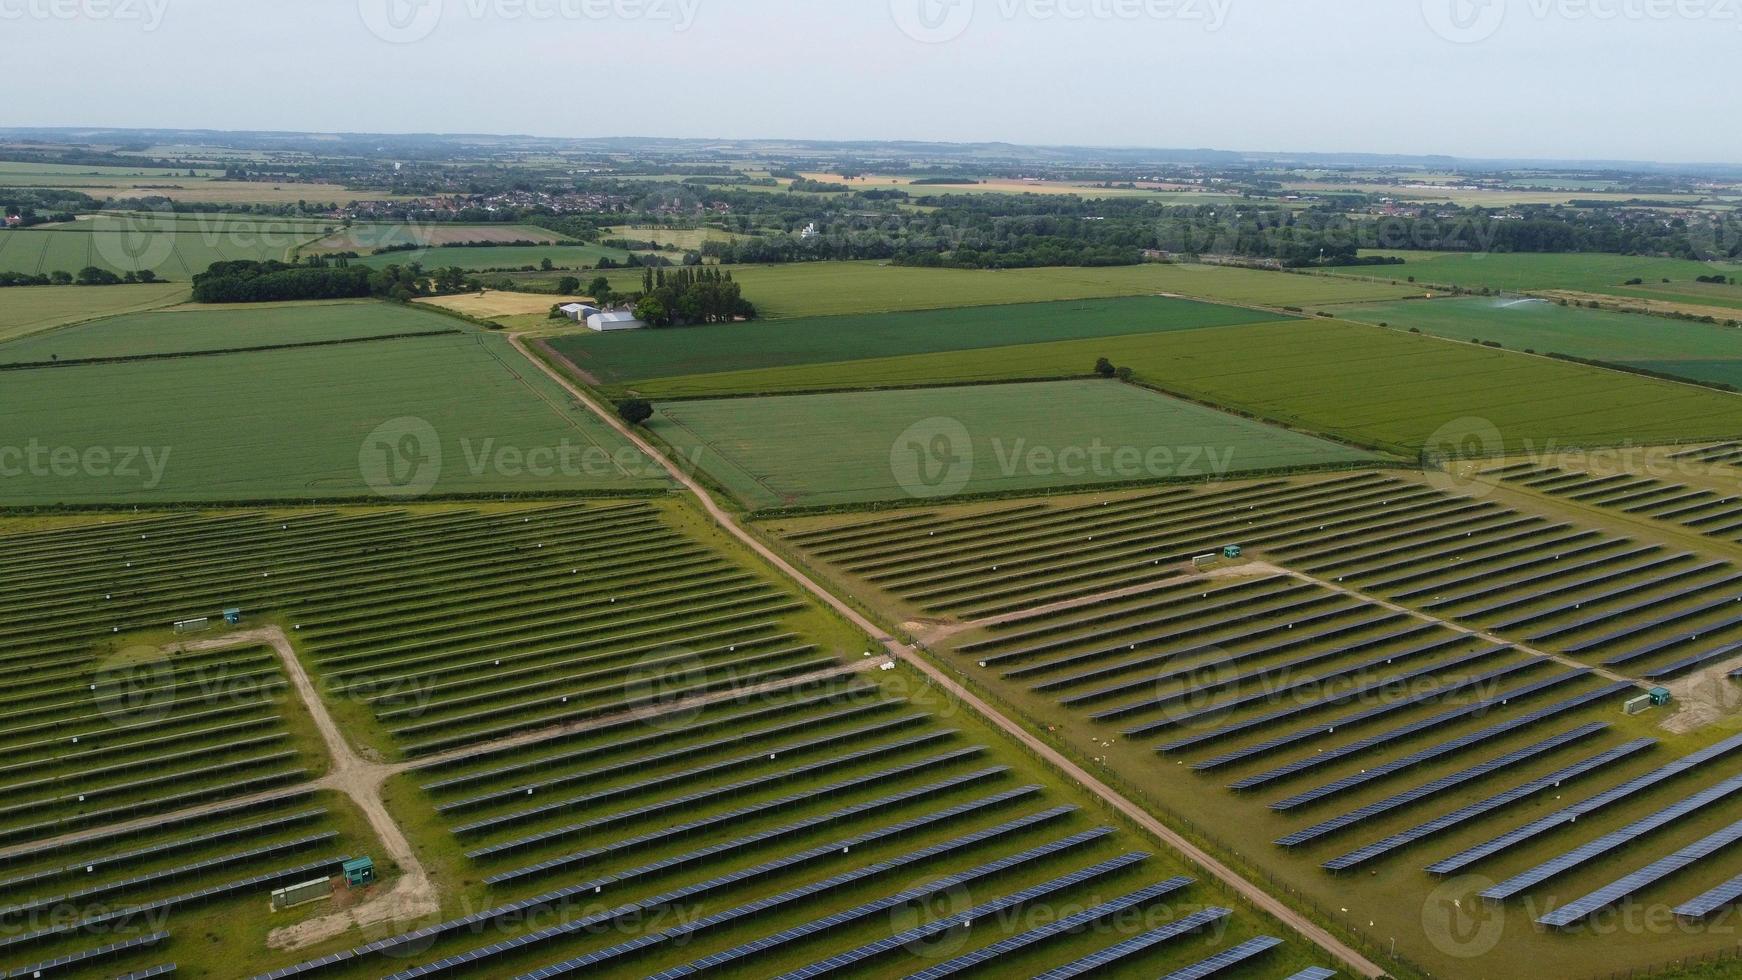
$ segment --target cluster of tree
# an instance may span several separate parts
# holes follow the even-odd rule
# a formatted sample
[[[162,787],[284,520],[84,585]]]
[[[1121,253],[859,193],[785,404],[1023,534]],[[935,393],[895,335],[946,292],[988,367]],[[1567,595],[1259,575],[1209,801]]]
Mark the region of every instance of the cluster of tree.
[[[460,268],[449,267],[430,272],[418,264],[390,265],[378,270],[317,257],[294,265],[276,261],[236,260],[216,263],[193,278],[193,300],[208,303],[234,303],[375,297],[404,302],[419,296],[447,294],[482,289],[485,283]]]
[[[743,298],[740,285],[734,281],[730,272],[714,267],[690,267],[670,271],[649,269],[644,271],[642,294],[635,298],[634,309],[637,318],[655,327],[704,323],[727,322],[737,319],[753,319],[756,315],[755,305]]]
[[[59,270],[42,274],[29,274],[13,272],[0,272],[0,288],[24,286],[74,285],[94,286],[149,283],[159,281],[154,271],[148,269],[117,274],[108,270],[88,265],[75,274]]]

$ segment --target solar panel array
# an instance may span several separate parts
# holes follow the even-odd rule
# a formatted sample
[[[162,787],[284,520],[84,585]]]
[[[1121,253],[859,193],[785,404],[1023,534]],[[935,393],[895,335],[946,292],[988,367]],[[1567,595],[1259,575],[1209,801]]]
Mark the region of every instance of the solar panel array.
[[[1566,927],[1584,919],[1598,910],[1705,859],[1742,838],[1742,821],[1739,821],[1586,895],[1558,907],[1537,920],[1543,925]]]
[[[97,963],[129,953],[157,946],[168,939],[170,935],[167,931],[160,930],[90,949],[64,955],[13,969],[4,974],[8,980],[58,975],[67,971],[91,968]]]
[[[1615,509],[1631,514],[1677,523],[1711,536],[1735,541],[1742,532],[1742,498],[1649,478],[1638,478],[1625,475],[1595,476],[1548,467],[1522,465],[1494,471],[1506,482],[1599,507]],[[1695,462],[1735,464],[1740,458],[1729,443],[1701,450],[1691,450],[1675,454],[1670,458]]]
[[[1036,976],[1033,980],[1067,980],[1101,970],[1162,944],[1168,943],[1212,926],[1232,914],[1225,908],[1208,908],[1190,914],[1163,926],[1113,944],[1090,955]]]
[[[1273,937],[1265,936],[1243,942],[1197,963],[1166,975],[1162,980],[1201,980],[1233,968],[1258,957],[1281,945],[1282,941]]]

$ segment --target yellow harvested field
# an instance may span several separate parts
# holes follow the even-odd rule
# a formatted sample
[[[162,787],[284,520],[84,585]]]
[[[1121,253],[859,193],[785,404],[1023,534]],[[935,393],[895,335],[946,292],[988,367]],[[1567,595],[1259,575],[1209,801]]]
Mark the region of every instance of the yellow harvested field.
[[[487,290],[483,292],[417,299],[416,303],[435,306],[483,319],[509,316],[546,313],[553,304],[564,304],[574,302],[593,302],[589,297],[567,297],[548,294]]]

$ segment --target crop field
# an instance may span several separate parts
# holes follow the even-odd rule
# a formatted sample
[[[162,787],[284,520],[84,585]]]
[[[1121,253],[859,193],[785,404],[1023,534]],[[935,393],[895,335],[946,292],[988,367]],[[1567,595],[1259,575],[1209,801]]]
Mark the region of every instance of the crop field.
[[[699,251],[707,242],[726,242],[745,239],[751,236],[710,227],[682,229],[651,225],[625,225],[606,229],[606,238],[620,238],[635,241],[653,241],[682,251]]]
[[[1062,342],[687,377],[662,382],[663,389],[693,396],[749,390],[779,392],[1048,378],[1077,373],[1101,355],[1133,370],[1140,381],[1197,399],[1361,444],[1409,454],[1487,434],[1478,449],[1496,454],[1544,445],[1649,445],[1716,440],[1742,432],[1742,402],[1731,394],[1371,326],[1316,320]]]
[[[1098,380],[658,403],[651,430],[752,508],[819,506],[1120,483],[1209,478],[1303,467],[1377,463],[1378,456],[1112,381]]]
[[[6,371],[0,403],[15,438],[0,485],[0,501],[13,505],[77,503],[131,504],[168,501],[273,501],[410,496],[420,494],[657,492],[669,484],[641,454],[512,350],[502,336],[467,330],[461,333],[301,348]],[[319,320],[347,307],[313,307],[294,314]]]
[[[117,175],[7,174],[0,177],[0,185],[13,187],[54,188],[76,191],[100,199],[119,201],[144,198],[163,198],[183,203],[232,205],[309,203],[341,205],[358,200],[408,200],[406,196],[375,189],[350,188],[340,184],[252,181],[233,181],[214,178],[192,178],[184,176],[136,177]]]
[[[189,291],[185,284],[162,283],[124,286],[90,287],[72,287],[54,286],[8,288],[0,303],[0,343],[58,326],[120,314],[140,312],[181,302],[187,298]]]
[[[424,250],[368,255],[355,261],[374,268],[417,262],[430,269],[455,267],[468,270],[515,269],[540,266],[544,259],[549,259],[555,267],[567,270],[592,269],[604,257],[620,263],[628,258],[629,252],[593,245],[572,245],[520,246],[501,246],[471,247],[466,246],[434,247]]]
[[[471,510],[170,514],[7,535],[1,619],[32,624],[0,630],[0,670],[13,671],[7,821],[0,822],[0,915],[52,924],[7,931],[0,956],[9,973],[65,956],[61,971],[113,976],[169,964],[188,977],[576,975],[635,978],[694,965],[785,976],[826,960],[861,977],[967,971],[997,958],[1001,969],[1084,971],[1090,957],[1156,976],[1219,957],[1277,977],[1320,962],[1309,946],[1118,822],[1101,803],[1035,764],[1000,733],[905,670],[875,670],[862,637],[707,539],[696,514],[669,505],[615,503]],[[315,788],[325,762],[297,699],[318,692],[350,739],[386,756],[385,812],[360,822],[350,794]],[[159,647],[112,647],[165,634],[168,619],[216,614],[232,604],[245,610],[244,630],[272,624],[295,645],[288,654],[216,631],[165,657]],[[387,902],[417,875],[441,889],[440,913],[363,934],[325,929],[335,912]],[[382,880],[291,911],[268,912],[267,889],[334,875],[342,858],[373,852]],[[409,865],[385,861],[368,828],[386,819],[415,841]],[[309,665],[319,682],[308,694],[288,694],[281,655]]]
[[[525,224],[495,224],[413,223],[359,223],[335,232],[309,244],[304,250],[311,253],[349,251],[366,253],[373,249],[409,245],[441,246],[478,242],[519,242],[554,243],[561,237],[547,229]]]
[[[524,293],[509,291],[486,290],[478,293],[468,293],[417,299],[413,303],[448,309],[482,319],[491,319],[521,316],[546,316],[553,305],[589,300],[589,297],[570,297],[541,293]],[[571,329],[577,328],[571,323],[566,326]]]
[[[1711,695],[1677,684],[1684,705],[1628,716],[1621,702],[1642,694],[1675,658],[1742,659],[1733,637],[1742,603],[1735,566],[1389,477],[1368,474],[860,516],[776,520],[765,529],[891,622],[901,622],[951,668],[1047,729],[1078,757],[1095,759],[1165,816],[1211,839],[1328,919],[1350,925],[1424,973],[1462,977],[1552,959],[1560,976],[1599,976],[1727,950],[1730,930],[1709,914],[1734,899],[1738,858],[1729,852],[1690,868],[1664,856],[1722,846],[1734,816],[1723,803],[1742,790],[1731,764],[1742,743],[1732,731],[1689,734],[1710,719]],[[1681,914],[1680,929],[1640,934],[1608,927],[1621,914]],[[1235,542],[1246,547],[1242,561],[1203,575],[1188,560]],[[1081,542],[1105,539],[1118,544],[1090,552]]]
[[[729,269],[764,318],[818,317],[1143,295],[1172,294],[1214,302],[1275,307],[1291,305],[1315,309],[1346,303],[1400,299],[1423,292],[1414,286],[1216,266],[1159,264],[1094,268],[1044,268],[1009,270],[926,269],[869,262],[820,262],[762,266],[734,266]],[[640,288],[640,269],[609,273],[614,289],[630,291]]]
[[[409,308],[371,301],[337,301],[294,305],[268,305],[242,310],[231,308],[205,309],[198,306],[105,318],[0,343],[0,366],[23,363],[182,354],[299,344],[316,344],[416,334],[445,333],[463,329],[464,324]],[[116,290],[153,287],[101,287]]]
[[[1274,314],[1243,308],[1161,297],[1131,297],[1050,303],[1001,305],[893,314],[771,320],[679,330],[660,330],[597,334],[586,331],[556,339],[551,345],[584,371],[607,384],[620,385],[704,372],[749,371],[765,368],[1082,338],[1136,334],[1259,322],[1276,318]]]
[[[136,216],[104,215],[76,223],[0,231],[0,270],[34,275],[62,271],[74,273],[90,265],[118,273],[150,269],[160,278],[185,282],[215,262],[240,259],[285,260],[293,249],[322,235],[324,226],[283,219],[260,219],[219,216],[209,217],[151,214]]]
[[[1394,328],[1413,328],[1448,339],[1493,341],[1511,349],[1563,354],[1606,363],[1742,388],[1742,331],[1716,325],[1572,307],[1540,299],[1468,297],[1363,306],[1346,309],[1345,316],[1373,323],[1385,322]]]
[[[1717,274],[1742,276],[1742,265],[1599,253],[1473,253],[1383,252],[1406,260],[1399,266],[1352,268],[1336,275],[1400,280],[1410,276],[1424,284],[1510,291],[1569,290],[1612,295],[1663,298],[1742,308],[1742,287],[1707,286],[1694,282],[1697,276]],[[1623,285],[1635,277],[1644,280],[1643,285]]]

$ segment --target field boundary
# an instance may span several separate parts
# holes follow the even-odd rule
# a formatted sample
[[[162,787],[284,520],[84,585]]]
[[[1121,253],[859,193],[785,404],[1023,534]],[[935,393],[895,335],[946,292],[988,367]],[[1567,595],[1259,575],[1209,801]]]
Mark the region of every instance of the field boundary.
[[[117,364],[188,358],[325,347],[417,338],[465,335],[466,331],[455,328],[443,330],[395,333],[375,336],[296,342],[247,347],[210,349],[169,353],[143,354],[61,360],[0,363],[0,371],[23,370]]]

